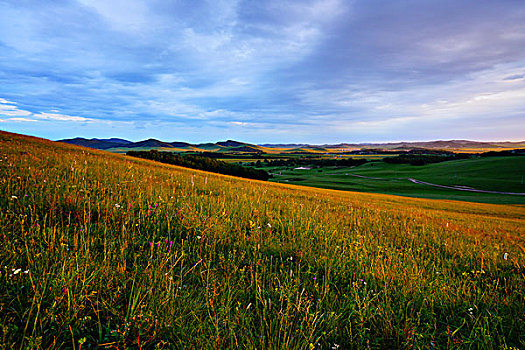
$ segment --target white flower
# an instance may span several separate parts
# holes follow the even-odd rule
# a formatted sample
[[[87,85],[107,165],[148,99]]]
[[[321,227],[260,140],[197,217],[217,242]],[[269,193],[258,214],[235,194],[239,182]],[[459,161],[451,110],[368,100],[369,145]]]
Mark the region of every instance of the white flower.
[[[203,238],[201,236],[197,236],[197,239],[201,240],[199,239]]]
[[[504,260],[508,260],[508,254],[509,253],[505,252],[503,258]]]
[[[271,224],[269,223],[267,223],[267,225],[270,229],[271,228]]]
[[[17,269],[12,273],[15,275],[21,272],[21,268],[19,268]]]
[[[121,207],[118,203],[114,205],[116,206],[114,207],[118,208],[122,208]]]

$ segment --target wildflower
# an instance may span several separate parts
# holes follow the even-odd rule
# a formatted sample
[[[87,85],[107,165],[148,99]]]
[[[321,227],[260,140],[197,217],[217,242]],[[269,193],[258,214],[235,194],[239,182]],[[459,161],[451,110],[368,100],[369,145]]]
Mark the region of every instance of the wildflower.
[[[504,260],[508,260],[508,254],[509,253],[505,252],[503,258]]]
[[[114,207],[118,208],[122,208],[121,207],[118,203],[114,205],[116,206]]]
[[[15,275],[21,272],[21,268],[17,268],[19,269],[15,269],[13,273]]]
[[[150,247],[152,250],[154,242],[150,242]]]
[[[22,272],[25,274],[29,273],[29,270],[26,270]]]
[[[13,196],[12,194],[11,199],[17,199],[18,197],[14,195]]]
[[[202,237],[203,236],[198,235],[197,238],[198,239],[200,240]]]
[[[270,229],[272,227],[270,223],[267,223],[267,225]]]
[[[170,241],[169,247],[167,251],[169,253],[172,247],[173,243],[173,241]]]

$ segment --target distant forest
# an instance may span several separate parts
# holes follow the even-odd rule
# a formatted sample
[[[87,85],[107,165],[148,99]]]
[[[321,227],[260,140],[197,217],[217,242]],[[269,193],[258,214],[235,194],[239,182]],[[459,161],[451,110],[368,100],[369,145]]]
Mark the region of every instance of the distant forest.
[[[206,157],[191,155],[182,155],[171,152],[161,152],[154,150],[149,151],[128,151],[126,154],[130,156],[147,159],[169,164],[195,169],[240,177],[261,180],[268,180],[270,176],[267,172],[263,170],[250,168]]]
[[[420,165],[424,165],[434,163],[438,163],[446,161],[471,158],[471,155],[463,153],[456,153],[458,154],[450,153],[445,154],[441,155],[431,154],[433,155],[423,154],[404,154],[393,157],[387,157],[383,158],[383,161],[390,164],[403,164]]]
[[[390,164],[400,164],[423,165],[453,160],[466,159],[477,157],[497,157],[516,156],[525,155],[525,149],[514,149],[516,150],[494,151],[490,151],[479,154],[461,153],[456,153],[445,151],[432,151],[434,152],[426,151],[431,154],[408,152],[394,157],[385,157],[383,161]]]
[[[267,166],[305,166],[316,167],[335,166],[344,167],[357,166],[365,163],[368,161],[365,159],[354,159],[350,158],[336,159],[312,158],[308,158],[299,158],[277,159],[270,160],[258,161],[254,164],[256,167]]]

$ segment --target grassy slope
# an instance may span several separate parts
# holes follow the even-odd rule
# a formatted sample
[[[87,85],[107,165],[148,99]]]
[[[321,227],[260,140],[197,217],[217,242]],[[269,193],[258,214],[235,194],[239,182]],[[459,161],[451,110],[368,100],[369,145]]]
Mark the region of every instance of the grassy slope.
[[[401,195],[419,197],[442,199],[451,199],[492,203],[515,204],[525,204],[525,196],[476,193],[444,189],[415,184],[408,181],[409,177],[428,182],[444,185],[462,185],[480,189],[507,192],[525,192],[525,184],[520,183],[525,175],[525,157],[506,157],[484,158],[452,161],[422,166],[400,165],[381,162],[373,162],[352,169],[348,168],[339,169],[329,168],[319,172],[316,168],[308,171],[303,170],[281,171],[284,176],[275,176],[274,181],[280,181],[288,180],[298,184],[317,187]],[[354,174],[377,178],[373,179],[358,178],[347,174]]]
[[[525,209],[520,207],[419,199],[302,188],[221,176],[0,132],[0,236],[2,240],[0,287],[0,348],[70,348],[83,342],[82,348],[127,346],[145,348],[161,345],[170,348],[255,348],[282,349],[374,347],[486,347],[525,346],[524,296],[525,232]]]

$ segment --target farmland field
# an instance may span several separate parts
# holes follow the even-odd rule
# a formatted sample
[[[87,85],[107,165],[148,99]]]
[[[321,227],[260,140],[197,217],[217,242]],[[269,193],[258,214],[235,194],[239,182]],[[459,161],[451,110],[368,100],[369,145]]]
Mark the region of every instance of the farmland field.
[[[502,205],[404,197],[303,187],[228,177],[0,131],[0,343],[0,348],[11,349],[99,348],[318,349],[379,348],[525,348],[525,207],[517,205]],[[354,174],[380,178],[381,168],[357,166]],[[421,180],[438,181],[441,163],[421,176]],[[472,168],[462,170],[457,166],[457,177],[467,177]],[[396,176],[405,177],[406,167],[399,165]],[[471,186],[484,186],[480,180]],[[520,190],[519,182],[511,184]]]

